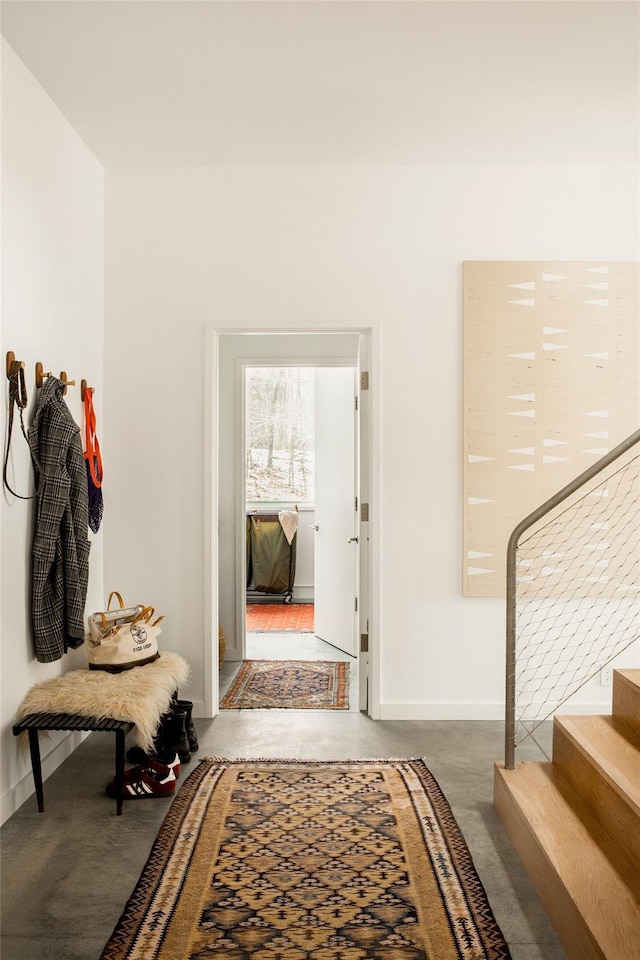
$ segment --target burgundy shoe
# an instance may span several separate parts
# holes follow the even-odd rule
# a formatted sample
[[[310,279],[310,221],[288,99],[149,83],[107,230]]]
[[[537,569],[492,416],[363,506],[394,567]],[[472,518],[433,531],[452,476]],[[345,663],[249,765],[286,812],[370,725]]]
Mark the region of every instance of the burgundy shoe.
[[[123,781],[122,799],[141,799],[170,796],[174,793],[177,779],[173,769],[169,766],[151,759],[146,766],[140,768],[132,779],[127,779]],[[117,799],[117,788],[115,779],[105,787],[107,794],[111,797]]]
[[[178,779],[181,769],[179,756],[176,752],[173,762],[164,762],[160,761],[156,758],[148,757],[144,763],[139,764],[124,771],[123,776],[123,783],[131,782],[139,778],[142,771],[148,769],[154,774],[162,774],[167,767],[173,770],[176,779]],[[115,776],[110,785],[115,789],[116,782]]]

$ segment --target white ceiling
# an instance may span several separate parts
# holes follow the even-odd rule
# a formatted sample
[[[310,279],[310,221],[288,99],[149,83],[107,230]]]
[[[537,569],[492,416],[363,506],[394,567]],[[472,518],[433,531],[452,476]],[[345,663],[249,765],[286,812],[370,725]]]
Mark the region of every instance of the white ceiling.
[[[178,0],[44,0],[2,2],[2,33],[104,166],[181,166],[226,164],[637,163],[639,107],[638,2],[361,2]]]

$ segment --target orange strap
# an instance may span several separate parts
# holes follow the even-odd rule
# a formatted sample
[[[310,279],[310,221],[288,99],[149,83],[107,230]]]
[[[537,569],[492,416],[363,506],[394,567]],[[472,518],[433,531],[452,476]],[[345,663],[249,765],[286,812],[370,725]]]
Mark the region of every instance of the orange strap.
[[[84,455],[88,462],[91,475],[93,482],[97,488],[101,488],[103,476],[103,468],[99,443],[96,434],[96,419],[92,400],[93,388],[86,388],[84,395],[86,448]],[[98,469],[96,473],[96,462]]]

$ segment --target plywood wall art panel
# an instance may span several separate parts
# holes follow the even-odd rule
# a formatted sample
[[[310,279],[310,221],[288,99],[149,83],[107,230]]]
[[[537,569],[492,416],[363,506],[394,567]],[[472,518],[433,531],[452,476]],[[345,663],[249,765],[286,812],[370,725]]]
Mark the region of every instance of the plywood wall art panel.
[[[640,426],[640,375],[639,264],[631,262],[517,262],[469,261],[464,264],[464,490],[463,593],[467,596],[504,596],[506,544],[516,523]]]

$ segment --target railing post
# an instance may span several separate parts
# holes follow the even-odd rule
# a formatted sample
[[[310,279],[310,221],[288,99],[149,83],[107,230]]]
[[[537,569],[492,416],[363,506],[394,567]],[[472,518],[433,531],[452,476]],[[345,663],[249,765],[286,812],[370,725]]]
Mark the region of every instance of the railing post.
[[[507,551],[506,586],[506,654],[505,677],[505,768],[512,771],[515,767],[515,740],[516,736],[515,697],[516,667],[516,568],[517,534],[515,530],[509,539]]]

